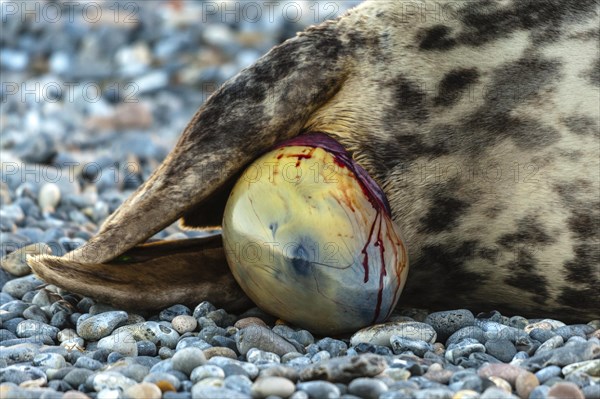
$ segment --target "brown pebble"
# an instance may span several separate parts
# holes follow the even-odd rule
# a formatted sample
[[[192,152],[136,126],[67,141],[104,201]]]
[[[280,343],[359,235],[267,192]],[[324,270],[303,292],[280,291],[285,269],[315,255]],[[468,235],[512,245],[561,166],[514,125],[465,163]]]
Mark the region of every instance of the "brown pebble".
[[[261,319],[257,317],[248,317],[240,319],[233,325],[238,329],[242,329],[251,325],[257,325],[265,327],[268,327],[266,323]]]
[[[574,383],[568,382],[560,382],[553,385],[548,392],[548,399],[585,399],[583,393]]]
[[[154,383],[163,393],[166,392],[171,391],[176,392],[177,390],[169,381],[165,380],[159,380]]]
[[[539,382],[536,376],[532,373],[528,371],[522,371],[517,377],[515,385],[518,396],[523,399],[528,399],[530,394],[533,389],[539,386]]]
[[[433,344],[434,352],[436,354],[443,357],[446,349],[444,345],[441,343],[437,342]]]
[[[479,368],[478,375],[483,378],[488,378],[492,376],[499,377],[505,380],[514,386],[518,375],[525,369],[509,364],[495,363],[493,364],[486,364]]]
[[[232,349],[225,347],[214,347],[203,350],[203,352],[207,360],[213,357],[218,356],[222,356],[237,360],[237,354]]]
[[[158,386],[152,383],[146,382],[142,382],[129,387],[123,393],[124,398],[129,399],[159,399],[162,397],[162,393]]]
[[[452,371],[443,369],[440,364],[435,363],[430,366],[428,370],[423,376],[429,380],[435,382],[442,384],[447,384],[451,377],[452,377],[453,373]]]

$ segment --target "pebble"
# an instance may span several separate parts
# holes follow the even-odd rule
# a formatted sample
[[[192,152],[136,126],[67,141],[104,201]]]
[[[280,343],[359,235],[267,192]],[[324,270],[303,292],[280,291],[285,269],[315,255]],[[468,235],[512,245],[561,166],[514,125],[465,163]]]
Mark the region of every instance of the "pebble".
[[[206,364],[194,368],[190,374],[190,380],[195,383],[206,378],[212,378],[223,379],[225,378],[225,374],[222,368],[215,365],[210,364]]]
[[[195,330],[198,324],[196,319],[194,317],[187,315],[178,315],[172,319],[171,324],[174,329],[180,334],[183,334],[187,332],[191,332]]]
[[[190,347],[192,348],[185,348],[178,351],[175,354],[172,358],[173,369],[182,371],[184,373],[189,376],[195,368],[204,365],[207,361],[202,350],[196,348]]]
[[[208,348],[203,350],[203,352],[207,360],[210,359],[214,357],[223,357],[233,359],[237,359],[237,355],[232,349],[224,347],[211,347],[213,348]]]
[[[129,387],[125,389],[123,393],[124,399],[161,399],[162,395],[162,391],[159,387],[152,383],[146,382],[142,382]]]
[[[26,257],[29,255],[33,256],[36,255],[50,255],[52,252],[51,248],[47,245],[43,243],[37,243],[35,244],[31,244],[12,252],[4,257],[0,261],[0,266],[5,270],[15,276],[24,276],[30,274],[31,270],[26,261]]]
[[[399,354],[407,351],[411,351],[416,355],[422,357],[426,352],[434,350],[433,345],[424,341],[407,338],[400,337],[394,334],[390,339],[391,346],[395,354]]]
[[[424,341],[431,344],[435,342],[437,335],[434,329],[429,325],[422,322],[393,322],[380,324],[364,328],[355,333],[350,340],[351,346],[356,346],[360,343],[366,343],[376,345],[391,347],[390,338],[394,336]]]
[[[536,376],[532,373],[527,371],[522,371],[517,377],[515,384],[516,391],[520,398],[529,398],[531,392],[538,386],[539,386],[539,382]]]
[[[59,187],[54,183],[45,183],[41,187],[38,198],[38,204],[40,208],[43,212],[53,212],[57,206],[60,201],[61,197],[61,192]]]
[[[251,325],[239,331],[236,341],[238,351],[243,355],[246,355],[250,349],[255,348],[268,352],[271,352],[281,356],[289,352],[295,351],[297,349],[282,337],[278,335],[269,329],[258,325]]]
[[[363,355],[339,357],[330,359],[304,368],[300,373],[300,380],[306,380],[323,379],[332,382],[339,382],[346,383],[355,378],[362,377],[372,377],[382,372],[387,366],[387,362],[383,356],[372,354],[363,354]]]
[[[471,311],[464,309],[457,310],[444,311],[431,313],[425,318],[424,323],[431,325],[435,330],[437,334],[437,338],[442,341],[444,341],[454,333],[462,328],[473,325],[475,321],[475,318]]]
[[[28,292],[33,291],[37,287],[43,284],[35,275],[28,275],[23,277],[17,278],[6,282],[2,288],[2,292],[6,293],[10,295],[14,298],[20,299]]]
[[[109,336],[118,325],[127,321],[128,317],[127,313],[123,311],[111,311],[102,313],[88,317],[82,321],[77,323],[77,334],[82,338],[86,340],[99,340],[102,338]]]
[[[136,381],[132,379],[128,378],[117,372],[106,371],[96,374],[93,378],[93,386],[95,391],[99,392],[104,389],[114,389],[125,390],[132,386],[136,385]]]
[[[138,348],[135,340],[132,334],[127,331],[120,331],[105,337],[99,340],[97,345],[99,349],[106,349],[112,352],[116,352],[124,356],[138,356]]]
[[[463,328],[462,328],[451,335],[446,341],[446,346],[457,343],[465,338],[469,338],[474,339],[481,343],[485,343],[487,340],[485,333],[480,327],[474,326],[468,326]]]
[[[562,374],[566,376],[572,373],[576,372],[580,372],[585,373],[591,376],[600,377],[600,359],[591,360],[580,362],[570,364],[562,368]]]
[[[355,378],[348,386],[348,392],[359,397],[367,399],[375,399],[379,398],[382,394],[388,391],[388,386],[383,382],[379,380],[368,378]]]
[[[560,382],[556,384],[549,388],[547,399],[585,399],[582,391],[575,384],[568,382]]]
[[[241,330],[242,329],[252,325],[257,325],[263,327],[268,328],[267,324],[261,319],[256,317],[245,317],[247,318],[242,318],[235,322],[234,327],[235,327]]]
[[[32,337],[40,335],[44,335],[49,336],[52,340],[56,339],[59,329],[42,322],[34,320],[25,320],[18,323],[16,331],[16,335],[21,338],[25,338]]]
[[[36,355],[33,359],[32,363],[34,366],[41,367],[39,366],[50,368],[58,369],[62,368],[66,366],[66,362],[63,356],[59,354],[53,353],[44,353]]]
[[[328,399],[339,398],[341,394],[339,387],[330,382],[324,381],[311,381],[307,382],[297,383],[297,389],[306,392],[311,398]]]
[[[176,347],[180,337],[178,333],[173,329],[153,321],[146,321],[146,322],[123,326],[118,328],[115,332],[122,331],[127,331],[131,333],[136,340],[148,340],[158,345],[172,349]]]
[[[523,370],[522,368],[513,365],[507,364],[497,363],[495,364],[488,364],[484,365],[478,369],[478,375],[483,378],[487,378],[492,376],[501,378],[507,381],[512,385],[516,384],[516,379]]]
[[[270,396],[276,396],[286,398],[293,394],[296,388],[294,383],[286,378],[273,376],[274,377],[268,377],[258,378],[253,384],[251,388],[251,394],[253,398],[266,398]]]
[[[506,339],[493,339],[486,341],[485,346],[486,353],[487,353],[501,361],[505,363],[509,363],[517,353],[516,349],[512,342]]]
[[[231,389],[219,387],[206,386],[201,384],[196,384],[192,387],[191,394],[192,399],[218,399],[222,398],[233,399],[251,399],[251,396],[242,393]]]

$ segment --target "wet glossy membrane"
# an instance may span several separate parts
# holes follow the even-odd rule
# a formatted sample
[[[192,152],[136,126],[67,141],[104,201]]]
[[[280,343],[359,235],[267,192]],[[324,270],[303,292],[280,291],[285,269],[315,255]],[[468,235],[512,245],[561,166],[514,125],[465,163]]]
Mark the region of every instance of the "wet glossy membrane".
[[[317,333],[342,333],[385,320],[396,305],[408,272],[408,257],[398,230],[391,218],[387,201],[382,191],[360,166],[356,164],[337,142],[321,133],[298,137],[265,154],[248,167],[234,187],[227,203],[223,223],[223,239],[227,259],[234,277],[248,296],[262,309],[284,320]]]

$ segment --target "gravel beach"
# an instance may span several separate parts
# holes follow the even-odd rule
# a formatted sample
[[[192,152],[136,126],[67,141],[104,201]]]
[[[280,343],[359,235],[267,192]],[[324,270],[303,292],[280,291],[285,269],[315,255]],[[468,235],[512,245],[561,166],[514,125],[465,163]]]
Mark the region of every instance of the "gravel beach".
[[[324,337],[287,325],[256,308],[233,315],[204,301],[191,307],[177,304],[153,314],[127,311],[66,292],[34,277],[25,261],[26,255],[50,253],[61,256],[86,242],[104,221],[160,164],[199,105],[223,82],[303,27],[338,15],[359,2],[197,2],[173,1],[25,2],[2,2],[0,146],[2,163],[0,191],[0,398],[97,399],[275,398],[458,399],[549,398],[600,399],[600,320],[587,320],[573,326],[554,319],[531,319],[493,311],[479,315],[460,308],[437,312],[399,308],[385,324],[368,327],[348,336]],[[178,239],[207,233],[183,231],[175,224],[152,237],[156,239]]]

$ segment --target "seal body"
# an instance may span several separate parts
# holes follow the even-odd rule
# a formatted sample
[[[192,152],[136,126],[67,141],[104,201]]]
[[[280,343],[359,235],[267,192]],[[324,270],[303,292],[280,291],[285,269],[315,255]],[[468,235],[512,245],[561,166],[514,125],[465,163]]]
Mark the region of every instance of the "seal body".
[[[70,266],[109,262],[183,215],[185,225],[196,228],[220,222],[228,191],[243,168],[279,141],[310,132],[325,132],[342,144],[381,187],[389,200],[393,220],[400,226],[411,258],[411,271],[399,303],[432,309],[465,307],[477,311],[496,309],[531,317],[550,317],[581,321],[600,317],[599,275],[600,259],[600,79],[598,2],[594,0],[536,1],[495,0],[460,2],[417,2],[367,1],[338,19],[310,28],[275,48],[225,84],[202,105],[163,164],[104,224],[97,236],[65,258],[40,257],[31,264],[36,272],[58,285],[71,284],[80,291],[85,275],[60,272]],[[135,290],[135,282],[122,283],[116,270],[111,271],[114,298],[129,298],[133,290],[143,304],[143,290]]]

